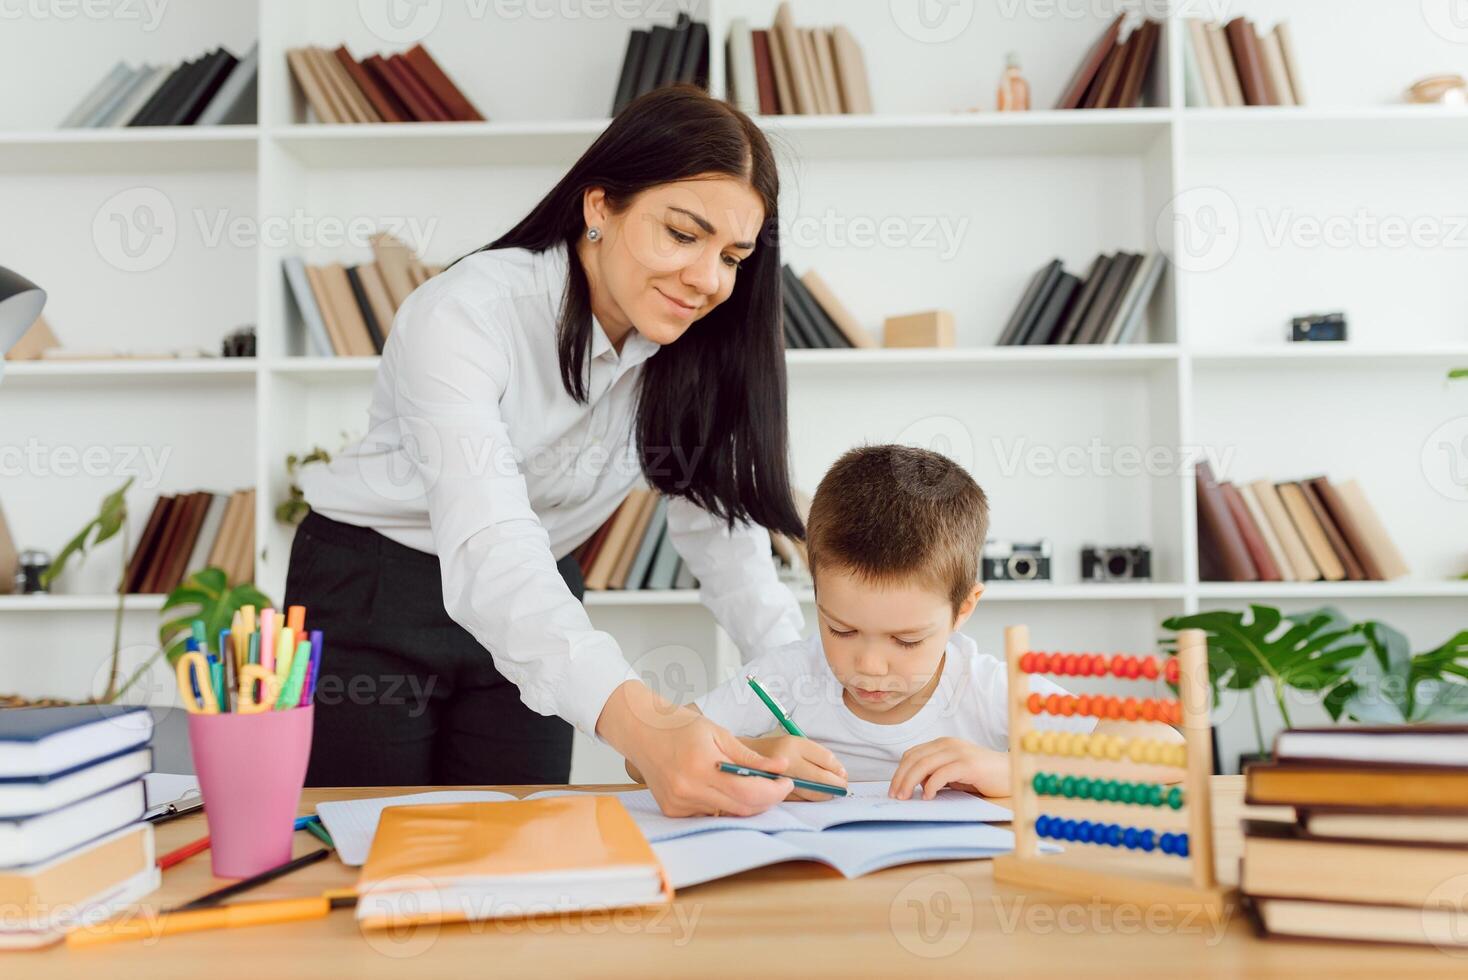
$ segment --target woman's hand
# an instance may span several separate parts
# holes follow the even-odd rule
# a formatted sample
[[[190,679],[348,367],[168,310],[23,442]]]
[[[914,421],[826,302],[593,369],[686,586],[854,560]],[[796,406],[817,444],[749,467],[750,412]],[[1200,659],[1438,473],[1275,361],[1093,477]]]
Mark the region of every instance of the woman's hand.
[[[945,786],[968,790],[986,796],[1010,796],[1010,767],[1007,753],[999,752],[957,738],[945,737],[915,746],[905,752],[891,781],[889,795],[898,799],[908,799],[918,784],[923,786],[923,798],[931,799]]]
[[[788,763],[783,772],[789,776],[843,787],[847,785],[846,771],[830,750],[810,739],[780,733],[758,738],[739,739],[745,745],[767,757],[785,759]],[[790,800],[821,801],[832,799],[830,794],[795,787],[789,796]]]
[[[598,734],[625,756],[643,779],[665,815],[678,816],[720,814],[740,816],[759,814],[787,797],[794,787],[790,780],[735,776],[718,770],[719,763],[726,762],[782,773],[788,764],[786,758],[770,758],[750,748],[692,708],[674,706],[641,683],[629,680],[616,689],[604,708],[596,726]]]

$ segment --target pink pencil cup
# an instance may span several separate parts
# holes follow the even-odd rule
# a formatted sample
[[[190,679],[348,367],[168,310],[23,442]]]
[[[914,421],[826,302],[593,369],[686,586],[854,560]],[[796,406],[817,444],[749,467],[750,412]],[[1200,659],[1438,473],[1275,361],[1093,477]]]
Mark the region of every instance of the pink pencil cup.
[[[312,739],[313,707],[309,706],[257,713],[189,714],[188,725],[192,756],[200,784],[211,842],[210,847],[213,875],[223,878],[246,878],[288,861],[292,858],[293,828],[304,783]]]

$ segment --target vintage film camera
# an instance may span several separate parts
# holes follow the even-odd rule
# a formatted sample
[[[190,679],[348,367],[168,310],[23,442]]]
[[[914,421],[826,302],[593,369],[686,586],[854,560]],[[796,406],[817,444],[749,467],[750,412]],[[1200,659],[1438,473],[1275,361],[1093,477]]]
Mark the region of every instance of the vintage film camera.
[[[993,540],[985,542],[981,557],[981,577],[983,581],[1051,581],[1051,542],[1046,538],[1036,542],[1027,543]]]
[[[1128,547],[1100,547],[1086,544],[1081,551],[1081,581],[1113,582],[1118,581],[1146,581],[1151,579],[1151,558],[1150,549],[1143,545]]]

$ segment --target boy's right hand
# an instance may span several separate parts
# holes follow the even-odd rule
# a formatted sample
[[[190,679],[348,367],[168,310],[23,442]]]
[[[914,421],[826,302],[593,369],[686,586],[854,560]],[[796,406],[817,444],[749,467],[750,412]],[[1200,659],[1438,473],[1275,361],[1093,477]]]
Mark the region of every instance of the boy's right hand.
[[[779,733],[757,738],[740,738],[741,742],[765,756],[783,758],[789,762],[782,775],[845,787],[847,783],[847,772],[831,751],[812,739]],[[832,795],[797,787],[787,796],[789,800],[823,801],[832,799]]]

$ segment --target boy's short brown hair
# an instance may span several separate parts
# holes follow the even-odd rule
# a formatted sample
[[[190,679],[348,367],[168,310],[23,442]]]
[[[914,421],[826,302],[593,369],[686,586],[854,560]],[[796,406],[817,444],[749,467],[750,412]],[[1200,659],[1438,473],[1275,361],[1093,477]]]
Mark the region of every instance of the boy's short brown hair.
[[[977,582],[979,558],[988,527],[988,505],[985,493],[961,466],[937,452],[900,445],[876,445],[849,450],[830,468],[816,489],[807,523],[807,546],[811,571],[833,567],[877,583],[917,578],[948,597],[956,613]]]

